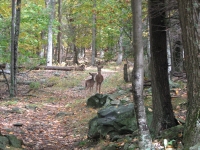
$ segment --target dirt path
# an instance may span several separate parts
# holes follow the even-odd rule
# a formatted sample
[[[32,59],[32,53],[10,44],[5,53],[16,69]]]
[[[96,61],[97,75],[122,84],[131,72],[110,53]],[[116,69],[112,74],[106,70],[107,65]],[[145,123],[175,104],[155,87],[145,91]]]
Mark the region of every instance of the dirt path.
[[[81,86],[77,87],[62,89],[58,88],[47,87],[32,91],[26,94],[26,96],[19,96],[11,100],[7,100],[5,99],[1,100],[0,111],[0,129],[3,134],[15,134],[19,138],[23,139],[24,144],[23,147],[28,150],[64,150],[79,149],[78,143],[82,140],[87,139],[88,121],[96,114],[96,110],[91,109],[86,107],[86,100],[90,95],[90,93],[87,93]],[[22,79],[27,80],[31,79],[37,81],[41,79],[45,80],[51,76],[55,76],[55,72],[51,71],[46,71],[38,72],[40,71],[30,72],[28,76],[23,76]],[[26,93],[28,90],[28,86],[20,86],[19,89],[20,93]],[[66,73],[60,72],[61,81],[65,77]],[[109,76],[109,73],[104,73],[105,78]],[[80,84],[80,85],[84,85],[84,79]]]

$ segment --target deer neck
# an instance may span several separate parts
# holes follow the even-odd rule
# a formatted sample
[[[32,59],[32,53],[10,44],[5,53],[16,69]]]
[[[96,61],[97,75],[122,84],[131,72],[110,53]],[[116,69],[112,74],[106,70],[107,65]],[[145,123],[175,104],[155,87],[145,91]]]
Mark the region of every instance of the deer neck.
[[[98,75],[101,75],[101,71],[98,70]]]

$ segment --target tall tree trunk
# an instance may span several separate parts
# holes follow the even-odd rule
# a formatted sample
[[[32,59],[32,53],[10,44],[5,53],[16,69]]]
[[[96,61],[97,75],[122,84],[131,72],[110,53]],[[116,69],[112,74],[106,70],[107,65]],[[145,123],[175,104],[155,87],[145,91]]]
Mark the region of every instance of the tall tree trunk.
[[[71,19],[72,21],[70,21],[69,26],[69,28],[70,32],[69,32],[71,37],[71,41],[72,40],[70,44],[72,45],[70,46],[73,51],[73,64],[79,64],[78,59],[78,49],[76,47],[76,33],[75,35],[76,31],[75,33],[76,29],[76,26],[73,24],[73,19]]]
[[[45,49],[45,44],[42,43],[41,49],[39,54],[40,58],[44,58],[44,57],[45,53],[44,55]],[[41,33],[41,39],[44,40],[44,39],[45,35],[44,37],[45,34],[43,30]]]
[[[199,69],[200,59],[200,49],[199,45],[200,39],[200,21],[199,8],[200,4],[199,0],[178,0],[179,12],[182,31],[182,36],[184,51],[185,59],[185,63],[187,78],[187,86],[188,102],[187,109],[186,122],[185,126],[183,139],[184,145],[184,149],[188,149],[192,146],[198,143],[200,138],[200,73]]]
[[[93,24],[92,31],[92,57],[91,60],[92,58],[91,63],[93,65],[95,65],[95,61],[96,49],[96,12],[93,12],[93,17],[92,18],[93,22],[92,26]],[[93,0],[93,9],[96,9],[96,0]]]
[[[120,30],[121,32],[119,40],[119,49],[117,61],[117,65],[120,65],[122,63],[123,57],[123,44],[122,46],[123,42],[123,36],[122,35],[123,29]]]
[[[14,49],[15,31],[15,23],[16,11],[15,7],[16,8],[15,0],[12,0],[12,19],[11,34],[11,64],[10,68],[11,72],[11,83],[10,92],[10,96],[12,97],[16,95],[15,90],[16,92],[16,80],[15,67],[16,63],[15,65],[15,53]]]
[[[150,40],[151,62],[151,70],[152,92],[153,114],[153,121],[152,119],[151,129],[153,133],[153,135],[157,136],[160,132],[161,131],[167,128],[173,127],[173,126],[177,125],[177,122],[174,116],[171,101],[168,76],[168,69],[167,50],[166,39],[165,12],[164,7],[165,9],[165,0],[149,0],[149,4],[150,24]]]
[[[53,28],[54,12],[54,0],[48,0],[48,1],[47,5],[50,11],[50,13],[49,17],[50,17],[48,29],[48,43],[47,58],[47,66],[52,66],[52,62],[53,48],[53,32],[52,28]]]
[[[12,20],[11,43],[11,87],[10,96],[12,97],[16,96],[17,92],[17,80],[16,76],[17,72],[17,66],[18,50],[18,42],[20,27],[20,20],[21,4],[21,0],[17,0],[17,7],[15,7],[15,1],[12,1]],[[15,15],[16,13],[16,17]]]
[[[58,0],[58,19],[59,23],[58,28],[57,43],[58,58],[58,63],[61,63],[61,31],[62,33],[61,28],[62,21],[61,23],[62,18],[61,11],[61,1],[63,0]]]
[[[150,74],[151,69],[150,68],[151,64],[151,60],[150,47],[150,38],[149,33],[146,40],[147,47],[146,45],[146,51],[144,57],[144,77],[150,79],[151,77],[151,72]],[[146,22],[147,22],[148,31],[149,29],[149,19],[148,18]]]
[[[73,56],[73,64],[79,64],[78,59],[78,50],[74,42],[72,47],[73,47],[74,58]]]
[[[133,18],[133,43],[133,47],[135,51],[134,67],[133,76],[133,93],[135,105],[135,109],[137,121],[139,129],[139,133],[140,137],[139,144],[140,149],[148,149],[150,150],[152,147],[152,142],[151,138],[147,124],[146,114],[145,109],[143,95],[143,85],[144,77],[143,58],[143,49],[142,30],[142,9],[141,4],[142,6],[141,0],[132,0],[131,3]]]

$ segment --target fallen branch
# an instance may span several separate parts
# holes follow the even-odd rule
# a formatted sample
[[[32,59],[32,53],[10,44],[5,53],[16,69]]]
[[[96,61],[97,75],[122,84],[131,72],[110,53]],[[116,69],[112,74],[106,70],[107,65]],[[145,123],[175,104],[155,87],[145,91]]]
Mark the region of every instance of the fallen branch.
[[[79,66],[70,66],[66,67],[54,66],[37,66],[33,69],[37,70],[41,69],[42,70],[55,70],[70,71],[74,71],[72,70],[79,71],[84,71],[85,70],[85,66],[83,65]]]

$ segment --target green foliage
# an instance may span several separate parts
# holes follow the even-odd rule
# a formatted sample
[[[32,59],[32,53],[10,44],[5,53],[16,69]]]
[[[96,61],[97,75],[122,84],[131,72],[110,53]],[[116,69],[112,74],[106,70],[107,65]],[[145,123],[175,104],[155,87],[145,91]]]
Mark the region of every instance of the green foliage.
[[[77,144],[81,147],[86,146],[87,145],[89,141],[87,140],[82,140],[84,141],[81,141]]]
[[[47,42],[42,38],[41,34],[47,32],[48,24],[49,20],[48,11],[45,7],[43,3],[42,4],[38,4],[34,2],[30,1],[25,1],[24,4],[25,7],[22,8],[21,17],[20,33],[19,44],[19,49],[21,53],[30,57],[32,54],[36,54],[38,52],[42,49],[42,44],[44,44]]]
[[[122,87],[126,84],[124,80],[123,79],[123,72],[118,72],[114,73],[111,77],[106,78],[103,82],[102,87],[103,85],[102,90],[108,91],[107,90],[112,88],[113,87],[117,87],[115,88]]]
[[[0,3],[0,63],[10,62],[9,61],[10,57],[9,50],[10,34],[10,30],[11,28],[10,26],[11,20],[10,15],[11,13],[10,2],[5,0],[1,0]]]
[[[34,1],[32,0],[26,0],[22,2],[21,13],[20,33],[19,36],[19,44],[18,49],[19,53],[18,64],[22,64],[26,62],[31,58],[37,58],[39,53],[41,50],[43,45],[47,43],[46,35],[48,27],[49,20],[48,9],[47,9],[43,0]],[[4,0],[0,2],[0,54],[0,62],[9,62],[10,58],[10,34],[11,26],[10,28],[11,18],[11,2],[6,0]],[[59,24],[55,21],[53,27],[56,35],[57,31],[56,26]],[[44,61],[41,62],[44,63]]]
[[[19,102],[16,100],[13,100],[9,101],[2,103],[2,105],[9,106],[15,105]]]
[[[95,26],[92,23],[92,15],[95,14],[96,16],[96,26],[97,30],[96,39],[96,46],[97,50],[107,48],[112,48],[116,45],[119,40],[120,34],[123,34],[124,41],[123,45],[127,50],[130,45],[131,41],[132,17],[130,1],[120,0],[96,0],[96,8],[93,7],[93,1],[89,0],[79,1],[81,0],[63,0],[61,8],[62,16],[62,22],[61,26],[62,30],[63,45],[66,47],[75,41],[75,45],[79,48],[82,47],[88,48],[91,46],[92,36],[92,26]],[[23,0],[21,7],[21,19],[19,41],[19,58],[18,60],[19,64],[23,64],[29,60],[29,58],[37,58],[39,53],[42,49],[44,45],[47,45],[47,38],[49,19],[49,10],[46,8],[44,0]],[[6,0],[0,0],[0,62],[9,62],[10,56],[9,51],[10,53],[10,34],[11,10],[11,2]],[[53,36],[54,46],[56,43],[56,35],[58,31],[56,27],[60,24],[56,20],[58,20],[57,15],[57,5],[56,3],[55,12],[55,20],[53,26],[54,35]],[[143,2],[143,8],[144,12],[147,12],[147,1],[145,0]],[[108,59],[112,59],[114,55],[110,51],[105,58]],[[72,35],[69,26],[73,27],[74,31]],[[45,59],[40,63],[45,64]],[[142,17],[146,17],[146,14]],[[127,56],[131,56],[128,53]]]
[[[29,86],[30,88],[30,89],[34,90],[38,90],[40,88],[41,84],[38,82],[31,82]]]
[[[78,85],[82,80],[83,82],[83,78],[84,79],[86,75],[84,74],[85,75],[81,74],[83,75],[71,74],[66,78],[65,77],[62,81],[61,79],[60,82],[59,81],[57,85],[58,87],[71,88]]]
[[[58,77],[54,76],[52,77],[51,77],[47,80],[45,84],[47,85],[45,86],[50,86],[57,85],[59,83],[60,79]]]
[[[113,52],[112,51],[109,51],[105,52],[104,56],[104,60],[107,61],[112,60],[114,57],[115,56]]]

